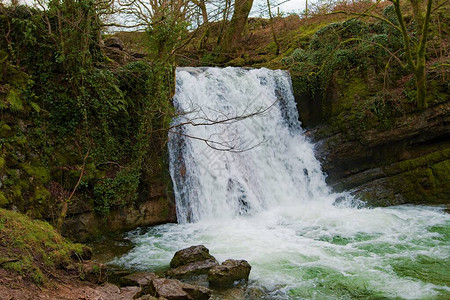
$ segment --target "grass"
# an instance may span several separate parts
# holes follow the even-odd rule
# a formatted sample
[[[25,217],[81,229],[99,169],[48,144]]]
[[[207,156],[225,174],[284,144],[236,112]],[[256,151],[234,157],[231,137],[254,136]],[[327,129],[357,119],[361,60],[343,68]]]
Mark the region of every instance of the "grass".
[[[71,264],[78,263],[72,257],[81,257],[86,247],[80,244],[75,244],[63,238],[51,225],[46,222],[33,220],[22,214],[4,209],[0,209],[0,267],[15,272],[37,284],[45,284],[48,279],[55,276],[55,273]]]

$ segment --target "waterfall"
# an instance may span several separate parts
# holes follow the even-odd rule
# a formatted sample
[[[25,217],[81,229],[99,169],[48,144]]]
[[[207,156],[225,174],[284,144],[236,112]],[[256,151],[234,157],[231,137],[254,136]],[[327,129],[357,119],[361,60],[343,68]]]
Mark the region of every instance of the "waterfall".
[[[174,187],[179,224],[165,224],[128,233],[127,238],[132,240],[135,246],[131,251],[112,262],[130,268],[151,271],[165,269],[176,251],[192,245],[204,244],[219,261],[230,258],[247,260],[252,266],[248,288],[264,291],[265,299],[355,299],[450,299],[450,215],[444,213],[442,207],[408,206],[377,208],[354,207],[353,198],[331,193],[327,187],[319,163],[314,156],[313,146],[305,137],[300,125],[288,73],[280,70],[228,68],[177,68],[174,104],[178,114],[169,133],[170,169]]]
[[[281,70],[229,68],[178,68],[176,74],[176,90],[174,101],[175,108],[180,116],[173,121],[174,129],[169,137],[170,167],[177,204],[177,216],[180,223],[193,222],[206,219],[231,218],[241,215],[254,214],[275,205],[286,205],[300,201],[331,201],[319,163],[314,156],[312,145],[305,138],[299,121],[289,73]]]

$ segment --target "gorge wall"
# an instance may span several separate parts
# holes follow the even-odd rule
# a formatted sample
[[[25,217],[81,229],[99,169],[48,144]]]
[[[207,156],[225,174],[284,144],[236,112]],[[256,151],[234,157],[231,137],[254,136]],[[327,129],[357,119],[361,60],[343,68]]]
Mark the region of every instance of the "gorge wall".
[[[447,204],[450,197],[450,101],[446,101],[435,105],[424,111],[414,111],[387,119],[390,126],[382,127],[377,123],[373,126],[363,126],[355,127],[351,130],[343,126],[338,126],[336,121],[338,117],[350,123],[352,117],[358,110],[355,106],[350,106],[344,112],[337,108],[344,106],[345,99],[337,93],[329,93],[328,100],[320,101],[297,98],[301,119],[308,131],[309,137],[316,143],[315,150],[324,172],[328,173],[327,182],[337,191],[349,190],[374,206],[385,206],[409,203],[418,204]],[[355,93],[354,100],[359,97]]]

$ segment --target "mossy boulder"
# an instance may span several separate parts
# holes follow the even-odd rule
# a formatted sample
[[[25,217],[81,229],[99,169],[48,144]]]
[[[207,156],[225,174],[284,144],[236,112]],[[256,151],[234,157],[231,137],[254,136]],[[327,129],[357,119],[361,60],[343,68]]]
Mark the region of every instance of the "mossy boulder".
[[[85,253],[89,252],[86,246],[72,243],[64,239],[51,225],[46,222],[32,220],[28,217],[22,214],[4,209],[0,209],[0,267],[15,272],[37,284],[43,284],[47,282],[49,277],[56,277],[58,272],[70,269],[77,274],[81,268],[77,267],[85,256]]]

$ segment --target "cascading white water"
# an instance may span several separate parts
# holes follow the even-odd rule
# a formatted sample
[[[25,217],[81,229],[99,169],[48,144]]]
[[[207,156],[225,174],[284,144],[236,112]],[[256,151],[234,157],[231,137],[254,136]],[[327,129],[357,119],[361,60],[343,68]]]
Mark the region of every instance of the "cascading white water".
[[[174,101],[177,111],[183,115],[173,123],[215,124],[194,126],[190,124],[179,128],[176,134],[171,134],[169,143],[171,175],[174,183],[175,197],[177,201],[177,216],[180,223],[210,219],[231,218],[241,214],[252,214],[277,205],[284,205],[312,200],[329,202],[333,200],[324,181],[319,162],[315,159],[312,146],[303,136],[293,95],[289,73],[279,70],[229,68],[225,69],[209,68],[202,69],[186,68],[178,68],[176,90]]]
[[[177,204],[178,224],[168,224],[128,233],[136,248],[112,262],[136,269],[151,270],[167,267],[174,252],[182,248],[203,243],[218,260],[232,258],[248,260],[252,266],[250,286],[264,288],[265,299],[328,299],[375,298],[436,299],[450,297],[450,216],[437,207],[406,206],[370,209],[352,206],[345,203],[362,204],[350,197],[336,205],[335,200],[347,196],[330,193],[319,165],[313,154],[313,147],[305,138],[299,122],[288,73],[263,69],[219,68],[179,68],[177,72],[176,94],[173,102],[181,116],[175,120],[169,143],[171,172]],[[255,113],[252,117],[240,118]]]

